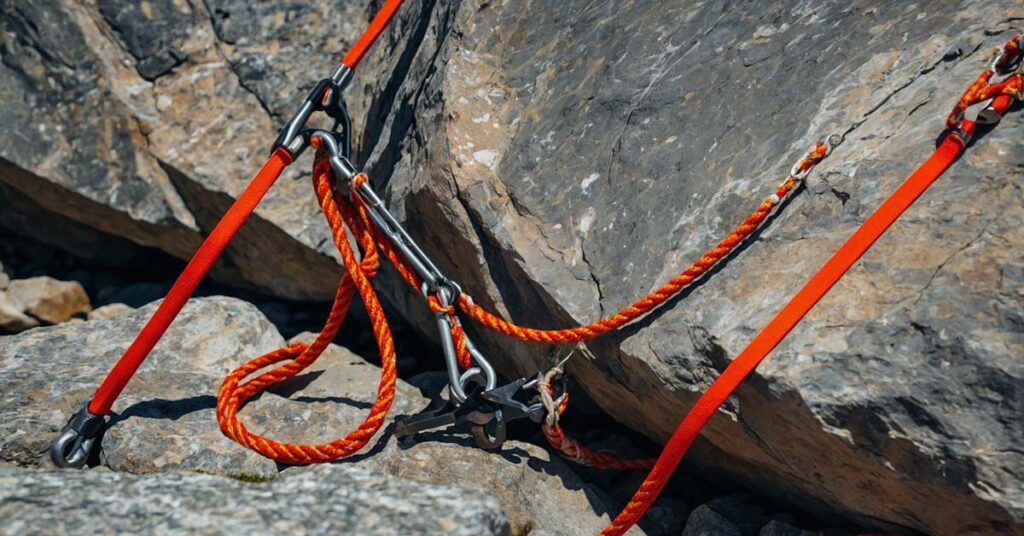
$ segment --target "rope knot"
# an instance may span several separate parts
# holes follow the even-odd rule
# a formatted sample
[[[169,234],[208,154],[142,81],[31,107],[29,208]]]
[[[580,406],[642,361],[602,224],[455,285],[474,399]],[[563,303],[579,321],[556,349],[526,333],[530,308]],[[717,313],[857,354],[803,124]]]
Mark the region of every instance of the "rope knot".
[[[429,309],[435,314],[446,314],[453,317],[455,313],[455,309],[453,305],[444,306],[436,296],[432,295],[427,298],[427,300]]]

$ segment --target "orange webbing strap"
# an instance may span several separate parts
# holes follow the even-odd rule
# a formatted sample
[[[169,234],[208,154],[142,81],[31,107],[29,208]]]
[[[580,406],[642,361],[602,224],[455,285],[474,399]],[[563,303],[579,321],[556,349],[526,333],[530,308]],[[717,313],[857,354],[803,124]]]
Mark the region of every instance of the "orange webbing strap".
[[[113,404],[128,382],[168,328],[220,254],[286,166],[291,163],[292,157],[285,149],[279,147],[217,225],[190,261],[152,317],[104,380],[88,405],[88,411],[95,415],[108,415],[111,411]],[[343,58],[343,63],[350,68],[354,69],[393,17],[403,0],[388,0],[353,49]]]
[[[270,157],[248,186],[232,205],[189,262],[157,309],[98,389],[89,405],[88,410],[95,415],[105,415],[110,413],[113,404],[129,380],[168,328],[212,265],[287,165],[291,164],[291,156],[285,149],[278,149]]]
[[[769,353],[893,223],[959,156],[965,147],[965,141],[956,133],[950,133],[932,156],[913,173],[856,231],[809,281],[730,364],[692,407],[669,440],[654,466],[626,507],[601,534],[607,536],[623,534],[639,520],[661,492],[673,472],[704,426],[717,410]],[[993,101],[993,107],[1000,116],[1013,101],[1009,95],[1001,94]],[[974,134],[975,122],[964,120],[961,128],[968,139]]]
[[[403,0],[387,0],[378,12],[368,28],[357,42],[350,50],[343,59],[341,63],[354,70],[370,48],[383,31],[388,25],[398,9],[401,5]]]
[[[654,309],[702,277],[762,226],[767,219],[797,188],[801,179],[791,174],[771,197],[765,199],[749,216],[718,244],[706,252],[701,258],[656,290],[613,315],[586,325],[566,329],[546,330],[523,327],[502,318],[484,309],[464,294],[459,298],[459,305],[462,311],[478,322],[498,332],[523,340],[549,344],[572,343],[584,341],[617,329]],[[798,164],[793,171],[802,175],[827,156],[830,147],[825,143],[819,142]]]
[[[221,430],[231,439],[275,461],[291,464],[305,464],[330,462],[358,451],[372,438],[382,425],[395,396],[396,368],[393,340],[386,318],[370,281],[380,265],[372,223],[367,212],[346,199],[336,199],[331,185],[330,164],[319,154],[313,171],[313,181],[319,202],[331,229],[334,241],[341,255],[347,273],[340,282],[328,318],[322,331],[311,344],[296,343],[256,358],[230,373],[223,381],[217,399],[217,417]],[[345,437],[320,445],[302,445],[281,443],[249,431],[238,418],[238,413],[245,402],[272,385],[292,377],[311,365],[332,341],[346,315],[356,290],[359,294],[369,315],[381,356],[382,368],[376,399],[363,423]],[[345,225],[352,231],[363,251],[362,260],[358,260],[347,238]],[[243,380],[260,369],[282,362],[286,363],[247,381]]]

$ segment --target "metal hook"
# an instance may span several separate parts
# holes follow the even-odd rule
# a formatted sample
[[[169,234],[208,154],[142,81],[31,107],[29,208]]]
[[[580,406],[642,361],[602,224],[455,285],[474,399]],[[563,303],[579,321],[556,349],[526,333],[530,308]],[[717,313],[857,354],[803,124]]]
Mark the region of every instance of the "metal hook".
[[[802,157],[791,167],[789,175],[798,180],[803,180],[817,164],[817,162],[802,171],[800,168],[807,160],[807,155]],[[825,152],[823,156],[829,156],[836,146],[842,143],[844,137],[839,133],[831,133],[821,141],[825,146]]]
[[[271,153],[282,147],[296,159],[305,147],[296,144],[296,140],[300,139],[306,124],[311,115],[316,111],[324,111],[336,121],[336,127],[340,124],[345,129],[344,135],[348,144],[350,121],[341,95],[353,76],[353,70],[342,64],[335,68],[329,77],[321,80],[314,86],[300,104],[299,108],[281,130],[271,149]],[[347,150],[345,156],[348,157]]]
[[[994,74],[1001,75],[1008,75],[1020,70],[1024,70],[1024,52],[1019,52],[1013,56],[1010,56],[1010,52],[1005,46],[995,55],[988,69]],[[1018,44],[1018,49],[1024,51],[1024,37],[1019,35],[1014,38]],[[1003,71],[1000,68],[1002,67],[1010,67]]]
[[[87,403],[72,417],[52,444],[50,450],[50,458],[56,466],[64,468],[81,468],[87,463],[98,443],[98,439],[107,424],[106,416],[89,413]]]

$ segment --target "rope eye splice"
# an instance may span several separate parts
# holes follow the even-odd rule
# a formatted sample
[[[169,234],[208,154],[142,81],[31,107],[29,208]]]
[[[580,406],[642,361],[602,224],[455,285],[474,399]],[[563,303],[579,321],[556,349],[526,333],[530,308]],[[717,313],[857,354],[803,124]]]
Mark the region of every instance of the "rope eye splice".
[[[1024,45],[1022,35],[1015,35],[1000,48],[994,51],[992,60],[988,67],[964,93],[947,118],[946,129],[938,138],[939,145],[950,135],[956,135],[965,146],[971,142],[977,125],[994,125],[1000,123],[1004,111],[997,109],[996,98],[1002,95],[1024,101]],[[970,107],[985,102],[985,106],[980,110],[974,120],[966,119],[965,114]],[[992,77],[1002,77],[999,81],[992,83]]]

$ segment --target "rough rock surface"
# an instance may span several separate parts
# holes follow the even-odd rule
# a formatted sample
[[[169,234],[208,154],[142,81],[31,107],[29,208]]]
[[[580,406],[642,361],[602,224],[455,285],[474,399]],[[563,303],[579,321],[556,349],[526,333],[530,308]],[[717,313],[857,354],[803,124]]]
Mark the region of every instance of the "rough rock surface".
[[[70,281],[61,281],[45,276],[40,276],[11,282],[5,292],[9,300],[19,306],[24,312],[41,321],[50,324],[57,324],[68,320],[74,316],[88,314],[91,310],[90,300],[84,289],[78,282]]]
[[[6,332],[17,333],[38,326],[39,321],[25,314],[21,309],[20,304],[10,299],[5,291],[0,290],[0,329]]]
[[[285,342],[273,327],[253,305],[229,298],[207,298],[191,301],[123,393],[115,407],[115,422],[103,439],[105,462],[113,469],[137,472],[178,469],[217,473],[277,474],[275,464],[251,452],[239,448],[219,432],[214,417],[215,393],[229,365],[279,347]],[[155,304],[128,314],[109,319],[37,329],[20,335],[0,338],[0,460],[24,465],[49,466],[46,450],[55,433],[91,394],[154,309]]]
[[[753,243],[693,292],[626,330],[588,345],[587,358],[570,363],[570,373],[597,403],[622,423],[664,441],[683,412],[775,311],[930,150],[949,108],[1024,14],[1017,0],[906,3],[875,0],[825,4],[800,0],[734,5],[724,2],[425,2],[405,6],[349,93],[359,129],[359,157],[399,217],[477,301],[529,325],[559,327],[589,321],[630,303],[692,260],[766,196],[801,152],[826,132],[843,132],[848,141],[810,177],[808,187]],[[970,149],[786,340],[710,426],[688,459],[779,498],[881,527],[893,526],[937,534],[1024,534],[1024,364],[1024,272],[1021,194],[1022,124],[1017,110]],[[299,88],[318,78],[365,20],[365,6],[348,3],[149,2],[150,9],[104,7],[72,0],[18,0],[5,6],[0,57],[0,122],[32,126],[0,135],[0,201],[24,198],[97,236],[114,235],[185,257],[253,171],[276,125],[291,110]],[[214,275],[293,297],[327,297],[338,273],[307,185],[282,180]],[[480,343],[508,375],[550,366],[551,351],[480,333]],[[415,321],[425,308],[384,272],[380,279],[391,304]],[[139,38],[146,28],[164,28],[156,44]]]
[[[516,534],[598,534],[616,513],[613,504],[605,494],[580,479],[566,463],[542,447],[519,441],[508,441],[498,453],[488,452],[475,447],[464,429],[455,434],[445,431],[421,434],[414,440],[398,442],[391,438],[386,446],[363,461],[366,466],[402,479],[448,485],[479,487],[499,498],[509,518]],[[443,382],[428,381],[428,393],[440,394],[431,388]],[[642,534],[642,530],[636,529],[629,534]]]
[[[623,423],[663,441],[698,395],[841,242],[929,154],[951,105],[987,64],[989,49],[1007,40],[1024,7],[1013,1],[916,4],[871,1],[825,4],[792,0],[736,7],[723,2],[437,3],[431,13],[440,42],[425,40],[395,101],[402,104],[383,135],[400,143],[375,147],[369,169],[391,204],[476,301],[530,326],[559,327],[590,321],[627,305],[681,269],[737,223],[783,178],[791,163],[819,137],[837,130],[848,139],[810,178],[809,187],[749,246],[698,288],[632,327],[588,345],[588,358],[570,362],[569,372],[597,403]],[[786,340],[708,429],[688,459],[767,493],[824,513],[837,512],[867,524],[941,534],[1024,534],[1024,431],[1020,417],[1024,412],[1024,287],[1021,118],[1016,112],[983,138],[904,217]],[[529,373],[552,364],[552,351],[482,335],[483,344],[507,373]]]
[[[296,88],[310,84],[317,64],[329,71],[331,52],[345,49],[365,8],[354,2],[289,3],[276,5],[223,2],[132,1],[20,0],[4,4],[0,35],[0,124],[25,125],[14,135],[0,137],[0,220],[40,239],[73,249],[88,250],[84,243],[108,244],[110,234],[187,259],[254,173],[253,162],[269,151],[278,119],[263,112],[266,102],[249,87],[253,75],[266,79],[253,87],[280,92],[279,101],[295,103]],[[330,298],[339,271],[331,257],[315,251],[329,236],[306,181],[282,180],[266,199],[214,269],[214,277],[265,289],[290,298]],[[257,29],[261,53],[238,60]],[[273,65],[284,71],[276,78],[260,65]]]
[[[111,318],[133,311],[132,307],[122,303],[113,303],[96,308],[88,314],[88,320],[99,320]]]
[[[353,466],[322,466],[266,483],[243,482],[219,476],[177,472],[141,476],[101,471],[46,471],[0,467],[0,515],[4,520],[0,533],[8,535],[35,533],[227,534],[315,534],[336,533],[378,535],[435,534],[472,535],[510,535],[508,522],[496,500],[475,490],[427,485],[391,478]]]
[[[205,298],[191,301],[117,403],[111,425],[104,437],[100,463],[117,471],[136,473],[191,471],[252,480],[275,479],[283,468],[222,436],[215,418],[215,393],[224,374],[244,360],[286,343],[255,306],[231,298]],[[513,527],[522,530],[532,527],[546,534],[596,533],[608,524],[610,509],[606,497],[580,480],[566,464],[535,445],[511,441],[500,456],[475,448],[461,436],[428,437],[429,441],[399,445],[392,435],[394,416],[419,413],[438,395],[443,382],[428,381],[422,389],[399,380],[389,422],[363,452],[345,462],[401,479],[450,487],[472,487],[498,497]],[[87,398],[131,338],[156,305],[80,324],[67,324],[0,339],[0,463],[47,468],[46,447],[71,413]],[[375,394],[381,368],[334,344],[306,372],[279,385],[247,406],[241,415],[251,430],[297,444],[329,441],[348,432],[364,418]],[[319,469],[293,468],[287,474]],[[313,335],[305,333],[296,339],[308,341]]]

